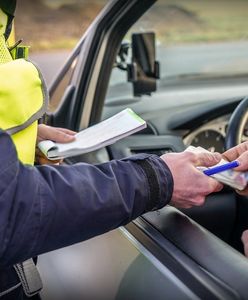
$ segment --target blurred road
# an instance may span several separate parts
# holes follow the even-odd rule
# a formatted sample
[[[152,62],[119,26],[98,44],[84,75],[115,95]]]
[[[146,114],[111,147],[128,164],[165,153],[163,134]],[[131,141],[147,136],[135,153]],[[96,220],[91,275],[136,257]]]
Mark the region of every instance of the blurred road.
[[[59,71],[60,69],[63,65],[67,58],[70,53],[70,51],[62,50],[63,51],[51,52],[45,52],[30,54],[30,59],[38,65],[41,70],[44,77],[48,85],[49,85],[54,77]]]
[[[166,47],[163,45],[157,45],[157,59],[160,63],[161,78],[167,78],[172,76],[192,74],[229,74],[248,73],[248,42],[243,41],[239,42],[234,42],[222,43],[172,46]],[[57,52],[44,52],[31,54],[30,57],[41,69],[45,77],[48,85],[61,67],[70,53],[70,51],[59,51]],[[111,80],[112,85],[122,82],[127,79],[124,73],[114,68]]]

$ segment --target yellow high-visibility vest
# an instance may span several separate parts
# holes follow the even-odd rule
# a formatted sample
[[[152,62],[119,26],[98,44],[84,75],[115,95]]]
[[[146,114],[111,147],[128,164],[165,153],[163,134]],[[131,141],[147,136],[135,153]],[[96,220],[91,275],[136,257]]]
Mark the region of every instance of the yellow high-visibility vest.
[[[0,8],[0,128],[8,132],[11,136],[16,147],[19,159],[26,164],[33,164],[34,162],[35,150],[37,134],[38,119],[42,117],[45,112],[48,102],[48,94],[42,75],[34,64],[24,59],[17,59],[13,60],[10,52],[7,47],[4,35],[6,25],[7,17]]]

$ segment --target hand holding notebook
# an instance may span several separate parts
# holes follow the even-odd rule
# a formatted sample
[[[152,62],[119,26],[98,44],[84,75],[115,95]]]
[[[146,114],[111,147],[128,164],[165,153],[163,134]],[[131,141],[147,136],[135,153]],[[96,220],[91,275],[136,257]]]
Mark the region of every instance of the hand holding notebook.
[[[46,157],[51,160],[57,160],[61,158],[71,157],[74,156],[93,151],[111,144],[146,127],[146,122],[135,113],[129,108],[128,108],[97,124],[86,129],[81,131],[75,135],[75,140],[70,143],[57,143],[53,141],[49,140],[42,141],[38,145],[39,148]]]

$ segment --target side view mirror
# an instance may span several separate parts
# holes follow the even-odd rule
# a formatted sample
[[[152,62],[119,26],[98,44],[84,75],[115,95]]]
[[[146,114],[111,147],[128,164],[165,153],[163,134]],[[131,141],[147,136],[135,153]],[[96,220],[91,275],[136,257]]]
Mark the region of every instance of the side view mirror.
[[[159,64],[156,60],[155,45],[155,32],[148,32],[144,33],[137,33],[132,35],[132,63],[127,65],[128,81],[132,82],[133,86],[133,92],[134,96],[149,95],[157,89],[156,79],[159,79],[160,74],[159,69]]]

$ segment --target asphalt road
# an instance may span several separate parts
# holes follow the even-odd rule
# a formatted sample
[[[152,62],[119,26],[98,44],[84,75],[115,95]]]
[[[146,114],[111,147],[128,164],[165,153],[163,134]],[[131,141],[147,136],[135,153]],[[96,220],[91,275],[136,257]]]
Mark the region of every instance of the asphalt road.
[[[60,69],[63,65],[67,58],[70,53],[70,51],[57,51],[55,52],[45,52],[30,54],[30,59],[35,62],[40,69],[48,85],[49,85]]]
[[[218,72],[222,73],[243,72],[248,73],[248,42],[241,41],[243,42],[235,42],[208,44],[203,44],[180,46],[175,47],[159,48],[158,51],[158,57],[160,57],[162,74],[169,76],[192,73],[213,73]]]
[[[171,47],[157,46],[157,58],[160,62],[161,78],[175,76],[182,74],[186,74],[193,73],[197,74],[201,73],[213,73],[217,72],[230,74],[234,72],[241,73],[248,73],[248,42],[243,41],[241,42],[233,42],[209,44],[187,45],[183,46]],[[60,51],[58,52],[53,52],[33,53],[30,57],[41,69],[48,83],[49,84],[53,78],[58,72],[70,53],[70,51]],[[122,81],[127,76],[123,76],[119,70],[114,70],[114,76],[112,76],[112,84]]]

